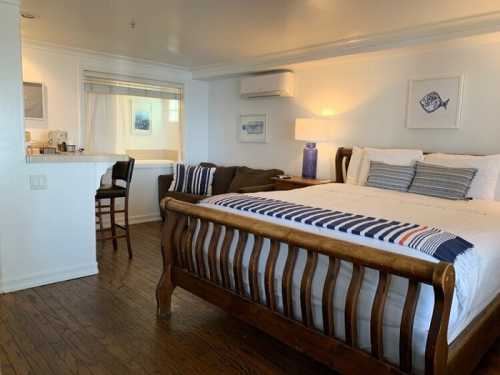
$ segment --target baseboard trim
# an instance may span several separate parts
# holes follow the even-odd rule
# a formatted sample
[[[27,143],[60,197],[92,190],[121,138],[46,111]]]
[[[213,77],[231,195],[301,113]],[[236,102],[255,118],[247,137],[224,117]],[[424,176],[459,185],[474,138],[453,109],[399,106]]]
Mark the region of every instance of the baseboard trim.
[[[44,272],[36,273],[20,278],[3,281],[0,285],[0,293],[7,293],[30,288],[69,280],[98,274],[98,269],[97,262],[90,264],[56,270],[49,272]]]
[[[129,217],[129,223],[132,224],[136,224],[155,221],[160,221],[161,217],[159,213],[153,213],[155,214],[138,215]]]
[[[159,213],[155,213],[153,214],[137,215],[129,217],[129,223],[130,225],[143,223],[157,221],[161,221],[161,217]],[[109,215],[106,215],[103,219],[103,224],[104,228],[109,228],[110,226],[110,222]],[[117,224],[123,225],[124,223],[123,218],[118,218],[116,222],[117,222]],[[118,215],[121,216],[123,215]]]

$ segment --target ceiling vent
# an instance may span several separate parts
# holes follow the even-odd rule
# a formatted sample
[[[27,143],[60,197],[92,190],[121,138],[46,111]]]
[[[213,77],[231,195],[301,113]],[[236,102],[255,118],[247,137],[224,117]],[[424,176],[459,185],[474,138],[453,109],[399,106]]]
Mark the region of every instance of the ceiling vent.
[[[294,76],[293,72],[278,72],[280,73],[265,74],[241,78],[240,95],[241,97],[247,99],[269,97],[294,97]]]

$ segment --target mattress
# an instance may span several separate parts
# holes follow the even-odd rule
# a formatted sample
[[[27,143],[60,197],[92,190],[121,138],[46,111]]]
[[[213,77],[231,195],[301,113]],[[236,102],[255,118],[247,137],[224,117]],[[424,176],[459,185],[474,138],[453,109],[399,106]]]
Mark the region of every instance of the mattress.
[[[500,265],[500,201],[454,201],[367,187],[342,184],[326,184],[302,189],[249,194],[305,205],[437,227],[460,236],[475,245],[472,250],[459,256],[455,261],[456,283],[449,324],[448,339],[450,344],[481,310],[496,297],[500,289],[500,278],[493,276]],[[408,283],[405,279],[393,276],[387,298],[383,322],[383,342],[385,359],[395,364],[399,364],[399,329]],[[209,207],[296,228],[301,230],[434,262],[436,259],[424,253],[377,240],[271,217],[200,203]],[[422,285],[415,315],[413,338],[413,361],[416,372],[423,372],[426,340],[432,314],[434,299],[432,288],[427,285]],[[378,271],[366,268],[358,304],[358,347],[370,352],[370,315],[378,280]],[[352,272],[352,264],[342,261],[333,300],[334,310],[335,336],[341,339],[345,339],[344,312],[346,295]],[[323,329],[322,312],[322,291],[328,266],[328,258],[320,254],[313,279],[312,294],[314,326],[319,330]],[[293,299],[294,317],[301,320],[300,295],[300,285],[307,253],[300,249],[293,275]],[[276,303],[278,310],[283,311],[281,284],[288,248],[286,244],[281,244],[275,272]],[[265,304],[264,279],[265,265],[269,253],[270,241],[265,239],[258,268],[260,301]],[[243,257],[243,276],[245,292],[249,295],[248,266],[254,239],[250,236]],[[231,245],[229,258],[231,285],[234,289],[233,261],[238,236],[237,232]],[[210,226],[204,247],[206,255],[213,228]],[[217,256],[221,253],[222,239],[218,245]],[[205,260],[208,270],[208,256]]]

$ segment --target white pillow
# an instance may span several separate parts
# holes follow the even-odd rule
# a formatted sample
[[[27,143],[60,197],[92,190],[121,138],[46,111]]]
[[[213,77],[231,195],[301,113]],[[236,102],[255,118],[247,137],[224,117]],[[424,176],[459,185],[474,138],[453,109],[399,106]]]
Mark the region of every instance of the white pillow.
[[[364,149],[356,146],[354,146],[352,152],[351,157],[347,171],[345,183],[354,185],[358,185],[359,174],[362,161],[364,154]]]
[[[467,195],[475,199],[491,200],[495,200],[496,189],[500,171],[500,155],[481,156],[459,155],[437,153],[433,154],[425,155],[425,161],[430,163],[449,167],[476,168],[478,170],[471,184],[469,191]]]
[[[361,165],[358,180],[358,185],[365,185],[368,177],[370,166],[370,161],[376,161],[394,165],[407,166],[411,166],[417,161],[424,161],[423,153],[421,150],[403,149],[383,149],[365,148],[364,156]]]

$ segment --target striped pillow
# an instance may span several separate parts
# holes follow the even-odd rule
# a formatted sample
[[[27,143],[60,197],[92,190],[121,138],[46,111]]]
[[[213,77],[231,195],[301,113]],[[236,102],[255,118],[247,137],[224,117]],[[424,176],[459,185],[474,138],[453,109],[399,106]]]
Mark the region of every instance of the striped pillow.
[[[181,164],[176,164],[174,168],[174,173],[173,180],[170,186],[169,191],[181,192],[198,195],[212,195],[212,184],[215,168],[196,166],[192,166]]]
[[[407,166],[393,165],[381,162],[371,161],[368,177],[366,185],[372,187],[407,192],[410,185],[415,175],[415,166]]]
[[[416,169],[416,174],[408,192],[419,194],[449,199],[460,200],[466,199],[472,181],[478,170],[475,168],[453,168],[421,162],[417,162]]]

